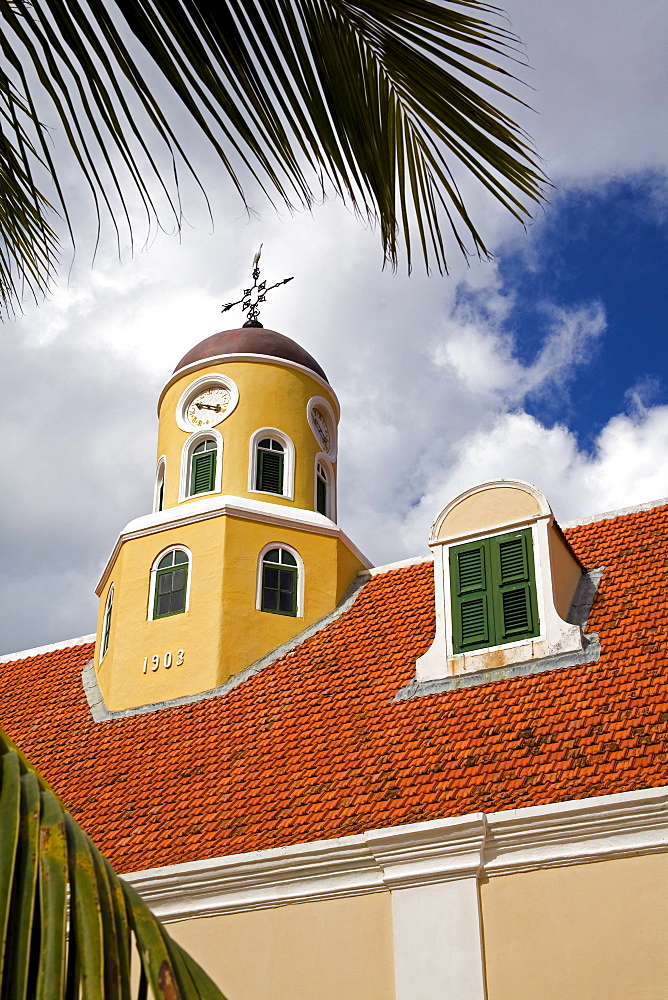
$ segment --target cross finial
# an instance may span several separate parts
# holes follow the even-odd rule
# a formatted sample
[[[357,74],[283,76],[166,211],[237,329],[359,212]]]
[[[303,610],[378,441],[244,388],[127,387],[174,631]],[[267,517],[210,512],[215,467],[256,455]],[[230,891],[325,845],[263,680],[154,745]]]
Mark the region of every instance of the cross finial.
[[[259,262],[261,255],[263,244],[261,244],[253,259],[252,275],[254,284],[249,288],[244,289],[243,296],[237,301],[224,304],[221,311],[225,312],[240,303],[243,311],[247,311],[248,315],[243,327],[263,327],[259,320],[259,305],[264,302],[268,292],[291,281],[293,277],[286,278],[267,288],[265,280],[258,283],[260,273]]]

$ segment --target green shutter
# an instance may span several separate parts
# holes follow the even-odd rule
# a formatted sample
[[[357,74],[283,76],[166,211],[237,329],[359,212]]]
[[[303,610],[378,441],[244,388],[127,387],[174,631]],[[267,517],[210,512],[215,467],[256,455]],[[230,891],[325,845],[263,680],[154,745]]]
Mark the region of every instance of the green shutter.
[[[530,530],[525,529],[490,539],[492,572],[494,585],[494,605],[496,641],[500,644],[538,635],[538,622],[533,551]]]
[[[327,517],[327,483],[318,474],[316,485],[316,504],[317,512]]]
[[[453,639],[453,652],[459,653],[507,643],[534,636],[539,633],[533,552],[530,528],[519,531],[455,547],[450,550],[450,577]]]
[[[193,454],[191,470],[191,485],[190,494],[193,495],[205,492],[209,492],[214,489],[215,481],[215,469],[216,451],[205,451],[204,452]]]
[[[284,457],[282,453],[277,451],[265,451],[259,448],[257,459],[257,490],[279,494],[283,494],[283,471]]]
[[[450,551],[450,565],[454,651],[458,652],[490,645],[492,641],[490,630],[490,604],[487,580],[487,544],[478,542],[458,547]]]

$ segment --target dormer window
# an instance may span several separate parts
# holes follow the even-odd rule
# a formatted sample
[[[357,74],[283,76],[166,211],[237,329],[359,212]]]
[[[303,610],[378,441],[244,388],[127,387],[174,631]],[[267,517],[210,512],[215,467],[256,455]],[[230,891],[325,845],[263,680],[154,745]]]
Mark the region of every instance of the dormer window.
[[[527,482],[504,480],[485,484],[458,496],[442,510],[433,524],[429,542],[434,554],[436,609],[436,634],[431,648],[417,660],[416,681],[420,683],[492,670],[503,671],[515,665],[537,663],[549,658],[582,653],[584,646],[582,629],[571,618],[571,608],[584,571],[561,532],[543,494]]]
[[[512,642],[537,636],[540,632],[536,596],[533,548],[530,528],[452,547],[449,552],[452,624],[453,632],[453,652],[458,653]]]

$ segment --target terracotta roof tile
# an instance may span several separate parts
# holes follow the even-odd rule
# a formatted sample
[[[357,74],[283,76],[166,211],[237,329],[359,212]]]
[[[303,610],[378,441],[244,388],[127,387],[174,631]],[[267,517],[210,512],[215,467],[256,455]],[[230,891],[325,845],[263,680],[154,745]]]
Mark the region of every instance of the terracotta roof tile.
[[[434,631],[433,570],[428,562],[372,576],[348,612],[299,647],[223,697],[96,725],[90,716],[79,674],[94,652],[92,645],[77,646],[0,665],[0,706],[4,726],[64,798],[80,822],[119,869],[127,871],[356,833],[369,829],[466,813],[530,806],[664,784],[668,776],[668,507],[574,527],[565,533],[585,567],[606,567],[587,627],[601,636],[602,654],[599,662],[395,703],[393,696],[413,678],[416,658],[430,646]]]

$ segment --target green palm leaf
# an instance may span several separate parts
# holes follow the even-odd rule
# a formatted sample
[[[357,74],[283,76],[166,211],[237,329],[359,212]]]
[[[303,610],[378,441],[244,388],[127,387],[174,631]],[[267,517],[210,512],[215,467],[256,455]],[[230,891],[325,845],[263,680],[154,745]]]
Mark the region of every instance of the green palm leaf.
[[[53,213],[59,212],[74,239],[55,150],[65,140],[101,217],[131,228],[129,193],[138,193],[149,221],[158,219],[156,196],[166,200],[177,227],[182,223],[177,169],[195,173],[174,125],[183,108],[210,145],[243,200],[244,178],[253,177],[270,197],[291,208],[308,206],[332,189],[379,228],[385,259],[396,265],[402,240],[410,269],[416,232],[424,262],[446,271],[444,230],[449,229],[461,251],[486,255],[485,245],[467,212],[455,180],[455,169],[466,169],[520,220],[541,197],[542,176],[527,136],[499,106],[518,99],[512,92],[517,39],[500,25],[498,9],[476,0],[223,0],[215,5],[196,0],[117,0],[115,7],[100,0],[0,0],[0,301],[8,308],[27,291],[42,295],[59,263]],[[148,55],[165,92],[158,97],[139,65]],[[173,176],[160,168],[165,148],[173,161]]]
[[[59,802],[57,797],[4,733],[0,731],[0,995],[8,1000],[59,1000],[132,1000],[130,946],[133,939],[142,969],[138,998],[148,983],[155,998],[167,997],[185,1000],[226,1000],[208,976],[169,936],[138,895],[115,872]]]

